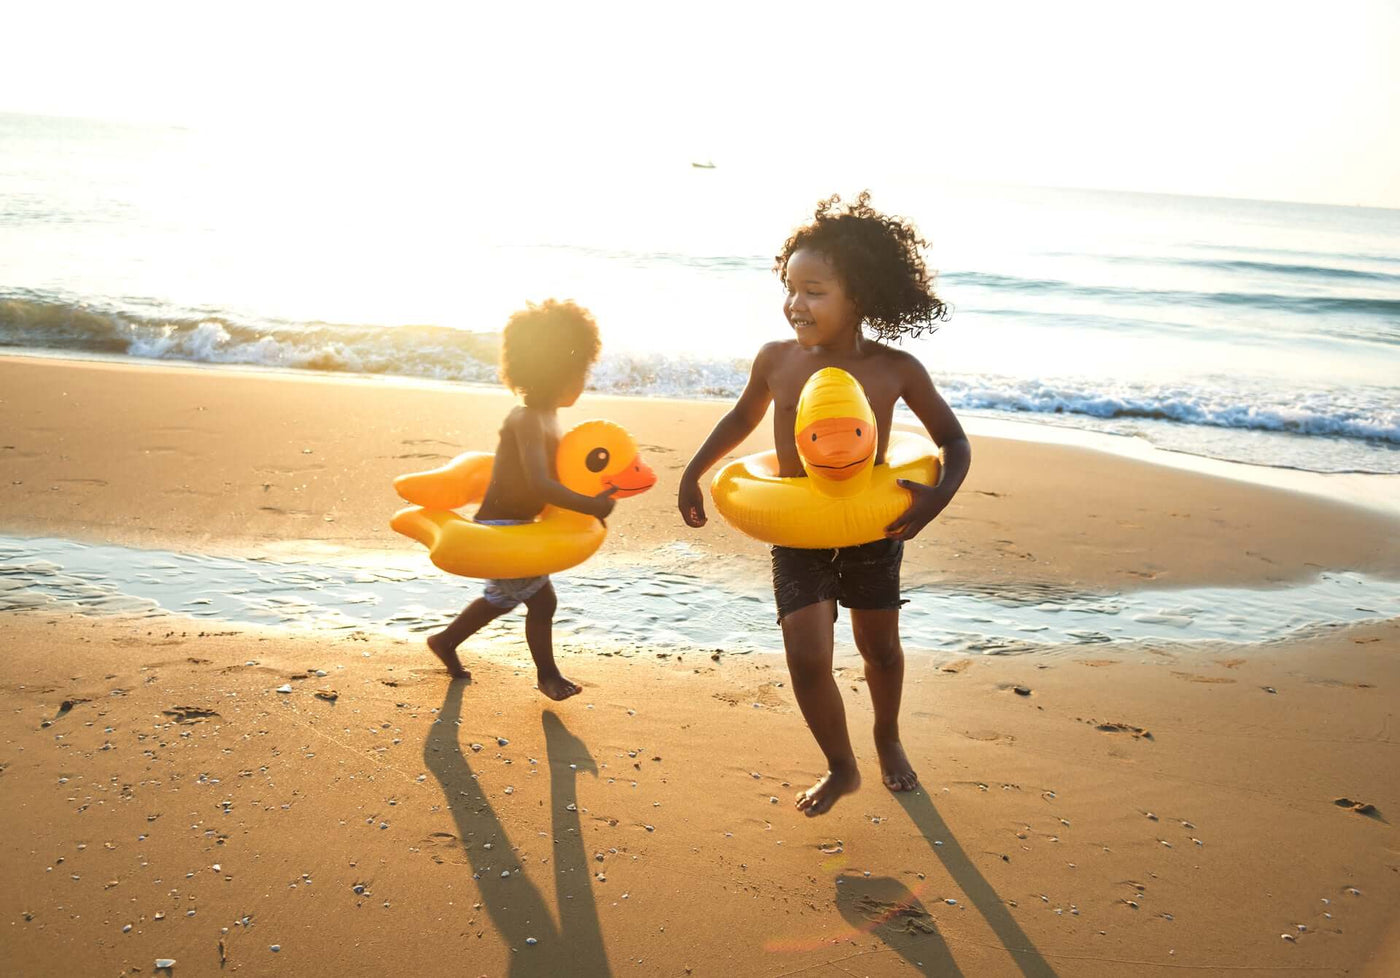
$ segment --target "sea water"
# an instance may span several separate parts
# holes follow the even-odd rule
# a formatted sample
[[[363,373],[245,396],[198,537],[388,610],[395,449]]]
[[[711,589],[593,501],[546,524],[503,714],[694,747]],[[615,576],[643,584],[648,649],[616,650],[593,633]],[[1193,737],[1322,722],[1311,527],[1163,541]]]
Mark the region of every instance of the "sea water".
[[[341,631],[368,630],[407,635],[441,629],[479,592],[479,582],[448,578],[421,559],[376,555],[356,561],[252,559],[78,543],[59,539],[0,537],[0,611],[43,610],[148,618],[176,615],[205,621]],[[976,587],[963,584],[905,589],[900,624],[902,645],[914,653],[1015,654],[1057,648],[1148,643],[1160,646],[1251,645],[1306,636],[1329,628],[1400,616],[1400,585],[1353,573],[1330,572],[1297,584],[1264,588],[1210,587],[1091,592],[1046,585]],[[559,642],[640,652],[692,649],[738,652],[782,650],[771,594],[763,583],[705,576],[703,566],[664,570],[612,562],[604,569],[585,564],[554,578],[560,601],[554,627]],[[843,649],[853,645],[848,616],[842,614],[835,637]],[[504,619],[485,634],[521,637],[518,623]]]
[[[917,160],[821,183],[743,166],[698,169],[685,160],[577,160],[562,152],[507,164],[445,158],[363,137],[333,142],[24,116],[0,114],[0,347],[202,363],[397,375],[494,384],[498,331],[511,311],[548,296],[571,297],[596,313],[604,350],[590,389],[623,394],[732,399],[741,390],[757,347],[789,334],[772,257],[824,194],[872,189],[874,206],[914,219],[930,243],[928,257],[953,316],[934,333],[908,341],[956,412],[1137,436],[1172,451],[1319,472],[1400,473],[1400,210],[956,183],[920,174]]]

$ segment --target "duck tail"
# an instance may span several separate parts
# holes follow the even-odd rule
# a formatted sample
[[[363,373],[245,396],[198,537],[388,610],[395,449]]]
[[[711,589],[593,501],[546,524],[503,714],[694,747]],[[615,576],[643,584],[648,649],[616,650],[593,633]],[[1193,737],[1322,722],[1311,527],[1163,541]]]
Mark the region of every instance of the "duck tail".
[[[466,452],[437,469],[399,476],[394,481],[394,489],[406,501],[428,509],[451,510],[482,499],[490,480],[494,458],[490,453]]]

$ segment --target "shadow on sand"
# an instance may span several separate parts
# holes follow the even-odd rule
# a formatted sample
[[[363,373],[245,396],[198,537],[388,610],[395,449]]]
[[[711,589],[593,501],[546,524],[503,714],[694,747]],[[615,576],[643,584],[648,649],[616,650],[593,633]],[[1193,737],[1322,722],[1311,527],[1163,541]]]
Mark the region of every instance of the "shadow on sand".
[[[856,930],[876,936],[926,976],[941,978],[962,978],[963,973],[956,964],[947,945],[939,934],[933,918],[915,894],[899,881],[890,877],[867,878],[862,876],[842,875],[838,880],[836,904],[845,920]]]
[[[917,791],[896,793],[895,797],[971,904],[985,919],[998,939],[1026,978],[1057,978],[1056,972],[1032,944],[991,885],[968,857],[933,804],[926,790],[921,788]],[[939,966],[946,970],[925,970],[926,974],[961,974],[952,963],[946,946],[939,937],[937,947],[924,940],[917,944],[927,969],[932,951],[939,951],[947,960]],[[914,940],[906,926],[895,931],[895,940],[884,938],[891,947],[908,958],[907,945]],[[890,880],[893,885],[917,903],[915,896],[896,881]],[[883,899],[889,907],[904,906],[891,896]],[[880,881],[861,879],[861,885]],[[882,931],[877,928],[873,932],[883,937]],[[906,912],[905,919],[913,919]],[[861,889],[858,883],[854,892]]]
[[[480,888],[482,907],[510,949],[509,975],[529,978],[564,975],[610,976],[610,972],[591,884],[590,867],[581,837],[579,812],[567,807],[576,803],[575,784],[578,773],[598,774],[597,767],[585,744],[568,731],[554,712],[542,713],[550,777],[551,837],[547,859],[552,865],[559,919],[557,925],[542,894],[524,870],[517,872],[516,846],[482,792],[457,734],[466,682],[450,683],[438,719],[424,745],[425,766],[439,782],[456,827],[456,838],[447,840],[455,853],[466,857]],[[511,871],[509,878],[501,878],[502,871]],[[544,845],[543,838],[528,841]]]

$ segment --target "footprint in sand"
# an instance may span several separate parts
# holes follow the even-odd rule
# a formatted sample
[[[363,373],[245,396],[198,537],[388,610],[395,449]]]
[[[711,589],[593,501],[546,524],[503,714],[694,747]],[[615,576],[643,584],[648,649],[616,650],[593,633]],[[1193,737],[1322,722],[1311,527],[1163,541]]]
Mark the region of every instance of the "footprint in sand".
[[[979,781],[955,781],[950,783],[957,787],[970,787],[982,792],[990,792],[992,785],[988,783]],[[997,787],[1003,791],[1021,791],[1022,787],[1019,783],[997,783]]]
[[[1084,722],[1094,726],[1096,730],[1112,733],[1129,733],[1136,739],[1154,740],[1153,734],[1146,729],[1128,723],[1113,721],[1098,722],[1092,718]]]
[[[910,903],[897,903],[878,899],[868,896],[862,896],[855,901],[854,908],[865,920],[879,925],[886,929],[912,935],[933,934],[937,929],[929,913],[915,900]]]
[[[1351,812],[1373,818],[1380,819],[1380,813],[1373,804],[1354,800],[1346,797],[1340,797],[1333,800],[1334,805],[1345,809]]]
[[[464,865],[469,864],[470,860],[464,850],[471,844],[462,842],[455,835],[445,832],[432,832],[423,839],[422,847],[431,850],[428,854],[433,861],[439,865],[449,861],[455,864]]]

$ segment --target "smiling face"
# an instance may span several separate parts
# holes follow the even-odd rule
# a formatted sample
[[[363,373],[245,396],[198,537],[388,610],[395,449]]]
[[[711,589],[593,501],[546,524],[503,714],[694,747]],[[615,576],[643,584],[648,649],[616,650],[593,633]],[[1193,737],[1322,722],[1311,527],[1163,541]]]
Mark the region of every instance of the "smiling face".
[[[786,295],[784,313],[802,347],[825,347],[842,344],[858,336],[861,319],[860,313],[830,261],[824,254],[808,249],[799,249],[790,256],[785,272]]]

